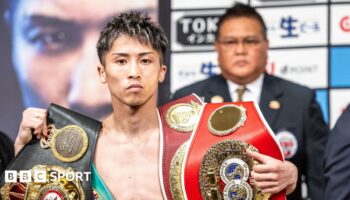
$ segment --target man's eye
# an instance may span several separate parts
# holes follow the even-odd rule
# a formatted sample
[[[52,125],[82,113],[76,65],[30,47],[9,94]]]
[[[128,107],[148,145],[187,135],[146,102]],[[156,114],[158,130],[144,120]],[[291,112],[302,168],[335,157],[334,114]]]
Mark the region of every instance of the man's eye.
[[[62,53],[66,52],[68,50],[76,48],[79,44],[81,40],[74,34],[69,34],[68,32],[64,31],[50,29],[40,28],[33,28],[24,34],[29,44],[31,44],[36,50],[36,51],[44,54]]]
[[[246,40],[245,43],[248,44],[256,44],[259,42],[256,40],[252,39],[250,40]]]
[[[151,60],[147,59],[142,59],[141,62],[143,64],[147,64],[151,63]]]
[[[222,42],[226,45],[233,45],[237,44],[237,41],[231,40],[226,40],[228,41],[224,41]]]
[[[128,62],[124,59],[118,59],[116,62],[117,64],[122,65],[126,64]]]

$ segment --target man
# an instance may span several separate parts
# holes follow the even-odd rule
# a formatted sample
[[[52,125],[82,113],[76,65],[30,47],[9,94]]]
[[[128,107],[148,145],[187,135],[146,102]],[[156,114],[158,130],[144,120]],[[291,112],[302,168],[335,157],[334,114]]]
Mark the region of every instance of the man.
[[[13,158],[14,156],[13,141],[4,133],[0,131],[0,177],[2,173],[6,168],[7,166]]]
[[[298,167],[299,172],[299,180],[297,188],[294,193],[289,196],[288,199],[302,199],[301,190],[301,175],[304,175],[308,186],[308,195],[313,199],[323,199],[322,160],[326,140],[328,133],[328,128],[323,119],[320,108],[315,99],[313,91],[307,88],[273,76],[264,73],[268,55],[268,42],[266,32],[266,27],[262,18],[253,8],[243,4],[236,4],[222,15],[217,25],[218,29],[216,36],[215,49],[218,55],[218,61],[222,74],[198,82],[176,91],[173,97],[175,99],[189,94],[193,92],[202,97],[208,102],[252,101],[258,102],[264,116],[271,127],[276,134],[284,150],[285,158],[291,161]]]
[[[5,18],[11,30],[12,40],[12,57],[15,70],[20,86],[25,107],[31,106],[45,108],[52,102],[76,110],[92,117],[101,119],[112,112],[110,97],[106,86],[98,84],[99,80],[95,73],[95,65],[98,60],[93,47],[96,43],[101,29],[107,20],[114,15],[130,9],[150,13],[154,20],[157,16],[157,0],[107,0],[103,1],[93,0],[79,0],[75,1],[65,0],[52,0],[48,1],[34,0],[8,0],[9,8],[5,14]]]
[[[341,115],[331,132],[329,139],[327,143],[325,157],[325,199],[330,199],[345,200],[350,198],[350,194],[348,178],[350,177],[350,169],[349,171],[350,164],[349,160],[350,150],[350,104],[342,115]]]
[[[104,120],[101,131],[98,138],[94,160],[98,173],[114,197],[118,199],[163,199],[159,178],[159,165],[158,161],[160,144],[159,145],[160,129],[156,104],[158,84],[164,80],[166,67],[163,63],[167,44],[167,40],[162,30],[151,22],[149,18],[140,16],[140,14],[132,12],[123,14],[109,22],[102,32],[97,46],[100,63],[98,70],[100,81],[108,86],[112,101],[113,113]],[[258,153],[250,152],[252,157],[262,162],[258,171],[252,172],[255,184],[261,186],[262,191],[275,193],[285,189],[290,192],[295,188],[297,173],[295,166],[288,162],[283,162]],[[39,138],[43,135],[47,136],[46,119],[46,110],[35,108],[30,108],[24,111],[23,116],[15,146],[17,152],[32,139],[32,133]]]

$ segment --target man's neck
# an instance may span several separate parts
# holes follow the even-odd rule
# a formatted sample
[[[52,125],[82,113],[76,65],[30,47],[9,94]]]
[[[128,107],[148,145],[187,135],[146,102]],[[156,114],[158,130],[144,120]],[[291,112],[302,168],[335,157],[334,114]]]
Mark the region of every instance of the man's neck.
[[[151,99],[144,104],[140,106],[134,107],[129,106],[124,104],[114,104],[113,107],[114,112],[106,120],[106,124],[107,128],[113,132],[126,134],[132,136],[136,136],[142,134],[151,130],[158,130],[159,127],[158,122],[158,115],[157,111],[156,102]]]

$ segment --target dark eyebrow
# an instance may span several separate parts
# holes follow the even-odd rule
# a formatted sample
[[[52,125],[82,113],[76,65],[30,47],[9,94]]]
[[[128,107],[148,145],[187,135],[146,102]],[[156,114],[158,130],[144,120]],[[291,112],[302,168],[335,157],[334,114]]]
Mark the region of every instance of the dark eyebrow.
[[[111,54],[114,56],[123,56],[127,57],[131,55],[129,53],[117,52],[116,52]],[[154,52],[141,52],[143,53],[139,53],[138,56],[144,56],[150,54],[154,54]]]
[[[71,20],[66,20],[56,17],[47,16],[39,15],[33,15],[31,16],[24,17],[24,20],[25,24],[50,26],[55,25],[77,25],[79,24]]]
[[[154,54],[154,52],[142,52],[144,53],[139,53],[139,56],[143,56],[151,54]]]

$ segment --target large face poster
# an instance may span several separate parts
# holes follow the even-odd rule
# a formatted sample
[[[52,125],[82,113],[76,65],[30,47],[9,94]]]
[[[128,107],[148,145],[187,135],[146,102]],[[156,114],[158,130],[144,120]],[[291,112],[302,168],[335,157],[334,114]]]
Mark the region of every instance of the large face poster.
[[[0,129],[15,139],[23,109],[30,107],[46,108],[52,102],[72,109],[97,119],[101,119],[111,112],[110,95],[106,85],[100,83],[96,67],[100,63],[97,56],[96,45],[100,31],[111,17],[128,10],[135,10],[147,13],[155,20],[157,20],[158,10],[158,0],[106,0],[102,1],[94,0],[7,0],[2,0],[1,4],[0,43],[1,56],[0,63],[0,90],[1,94],[0,113]]]

